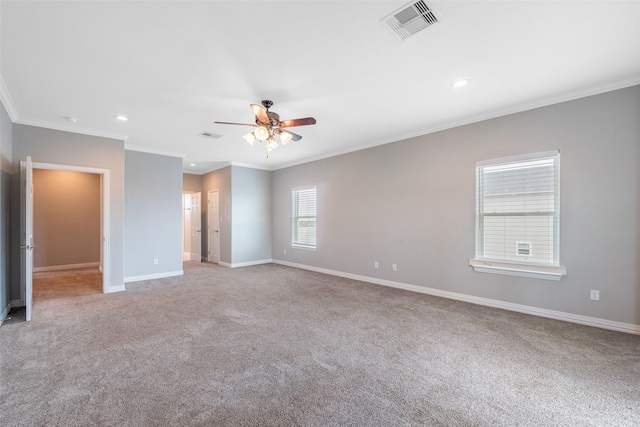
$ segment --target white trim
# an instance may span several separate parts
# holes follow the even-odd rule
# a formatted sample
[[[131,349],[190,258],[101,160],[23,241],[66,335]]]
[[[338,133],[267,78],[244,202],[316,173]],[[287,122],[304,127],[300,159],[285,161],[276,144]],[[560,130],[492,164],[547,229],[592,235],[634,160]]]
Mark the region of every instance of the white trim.
[[[23,119],[17,118],[13,123],[36,127],[72,133],[99,137],[121,141],[126,141],[129,135],[106,133],[108,132],[97,131],[85,128],[80,128],[72,124],[67,125],[65,124],[57,124],[31,119]]]
[[[557,157],[560,153],[559,148],[554,150],[546,151],[542,152],[530,153],[523,154],[492,159],[480,160],[482,161],[476,161],[476,167],[482,166],[493,165],[499,166],[505,163],[511,163],[522,162],[530,160],[544,160],[553,158]]]
[[[251,261],[239,263],[228,263],[220,261],[219,265],[230,268],[237,268],[250,266],[261,265],[271,263],[274,261],[271,259],[264,259],[262,260]]]
[[[267,171],[271,171],[274,169],[265,166],[261,166],[243,163],[237,162],[231,161],[233,162],[229,162],[229,166],[235,166],[252,169],[263,170]]]
[[[566,275],[566,268],[561,266],[555,267],[538,266],[522,264],[515,264],[481,260],[477,259],[469,259],[469,265],[477,272],[498,274],[505,275],[525,277],[539,279],[559,281],[562,277]]]
[[[0,327],[4,321],[8,315],[8,314],[11,309],[11,302],[9,302],[0,315]]]
[[[96,174],[101,176],[100,182],[101,200],[101,270],[103,274],[103,293],[110,293],[120,290],[121,285],[112,288],[110,283],[111,277],[110,236],[110,186],[111,182],[109,169],[80,166],[55,164],[51,163],[37,162],[32,162],[32,169],[58,170],[85,173]]]
[[[148,280],[157,279],[184,275],[184,270],[179,270],[175,271],[143,275],[124,277],[124,283],[127,283]],[[124,285],[123,288],[124,291]]]
[[[12,122],[16,121],[18,116],[17,112],[9,91],[1,75],[0,76],[0,101],[4,106]]]
[[[640,84],[640,77],[635,77],[630,79],[570,93],[541,100],[534,102],[515,105],[505,109],[487,113],[483,113],[473,117],[436,124],[430,127],[420,129],[416,131],[401,135],[397,135],[393,137],[361,144],[342,150],[338,150],[328,153],[278,165],[273,167],[272,171],[283,169],[341,155],[359,151],[383,145],[401,141],[467,125],[481,122],[514,114],[584,98],[634,86]]]
[[[100,267],[100,262],[91,262],[87,263],[82,263],[62,265],[58,265],[38,267],[34,267],[33,272],[41,272],[54,271],[74,269],[78,269],[94,267]]]
[[[310,251],[316,251],[317,249],[317,247],[316,246],[304,245],[292,243],[290,245],[291,250],[292,249],[298,249]]]
[[[25,305],[18,299],[14,300],[11,300],[5,308],[0,315],[0,327],[4,321],[7,317],[12,308],[18,307],[22,307]]]
[[[172,157],[182,158],[186,157],[187,153],[179,153],[167,150],[158,149],[153,147],[149,147],[129,144],[125,144],[124,147],[125,151],[131,151],[142,152],[152,154],[162,155]]]
[[[546,309],[491,299],[431,288],[397,282],[321,268],[274,259],[273,263],[331,275],[415,292],[430,295],[496,308],[563,321],[611,330],[633,334],[640,335],[640,325],[626,323]]]
[[[107,292],[105,293],[112,293],[125,291],[125,286],[123,283],[122,285],[115,287],[117,286],[111,286]]]

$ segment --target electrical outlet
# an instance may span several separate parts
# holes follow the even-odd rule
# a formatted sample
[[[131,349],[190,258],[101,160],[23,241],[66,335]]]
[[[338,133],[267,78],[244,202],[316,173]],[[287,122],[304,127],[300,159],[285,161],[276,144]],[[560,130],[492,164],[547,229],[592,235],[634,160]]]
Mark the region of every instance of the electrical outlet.
[[[283,254],[285,254],[285,256],[287,252],[285,248],[283,251]]]
[[[397,264],[392,264],[392,269],[393,271],[397,271]]]
[[[160,261],[156,258],[154,258],[154,265],[157,265],[159,262]]]
[[[379,268],[379,264],[378,261],[375,261],[374,264],[374,268],[378,269]]]
[[[595,301],[599,301],[599,290],[591,290],[590,293],[590,299]]]

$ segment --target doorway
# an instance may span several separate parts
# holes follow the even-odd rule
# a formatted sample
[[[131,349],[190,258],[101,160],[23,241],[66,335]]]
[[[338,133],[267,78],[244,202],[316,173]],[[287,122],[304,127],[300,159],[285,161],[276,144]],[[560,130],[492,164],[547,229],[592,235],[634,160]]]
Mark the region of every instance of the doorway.
[[[100,268],[100,174],[33,168],[33,210],[34,214],[33,229],[35,241],[37,247],[34,251],[33,274],[33,301],[37,301],[102,293],[102,275]]]
[[[183,231],[183,261],[189,261],[191,257],[190,253],[191,243],[191,193],[187,192],[183,192],[182,201],[182,209]]]
[[[192,261],[201,262],[202,258],[201,249],[202,251],[201,234],[201,192],[183,192],[183,261]]]
[[[26,161],[21,163],[21,234],[22,238],[21,245],[21,299],[26,309],[26,321],[30,320],[33,301],[33,281],[34,259],[33,250],[37,249],[33,237],[33,217],[34,212],[33,197],[34,191],[33,170],[37,169],[76,172],[99,175],[99,210],[100,214],[99,223],[99,262],[97,266],[101,274],[102,278],[100,286],[102,293],[108,293],[110,280],[110,264],[109,241],[107,237],[110,236],[110,171],[106,169],[32,162],[29,156]]]
[[[219,205],[219,189],[215,189],[208,192],[207,226],[208,244],[208,261],[219,264],[220,258],[220,228]]]

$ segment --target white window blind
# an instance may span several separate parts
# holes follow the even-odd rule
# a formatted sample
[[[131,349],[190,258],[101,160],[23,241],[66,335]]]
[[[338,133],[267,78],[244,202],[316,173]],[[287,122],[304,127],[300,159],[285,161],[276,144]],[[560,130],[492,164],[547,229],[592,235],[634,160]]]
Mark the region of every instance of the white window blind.
[[[476,258],[481,260],[544,266],[559,266],[559,151],[553,151],[521,156],[478,162],[476,166]]]
[[[311,186],[292,189],[292,246],[296,246],[306,248],[315,249],[316,245],[316,186]]]

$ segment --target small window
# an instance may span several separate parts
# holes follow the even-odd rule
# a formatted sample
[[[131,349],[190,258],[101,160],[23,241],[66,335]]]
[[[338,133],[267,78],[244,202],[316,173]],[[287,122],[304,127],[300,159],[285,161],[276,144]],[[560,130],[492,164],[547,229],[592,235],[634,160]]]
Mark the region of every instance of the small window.
[[[292,189],[292,246],[301,248],[312,249],[316,249],[316,186],[303,187]]]
[[[476,258],[471,265],[492,266],[491,262],[506,263],[500,269],[509,269],[508,264],[517,264],[526,266],[559,267],[559,210],[560,200],[559,182],[560,156],[559,151],[553,151],[521,156],[477,162],[476,167]],[[513,266],[512,270],[518,271],[519,267]]]

